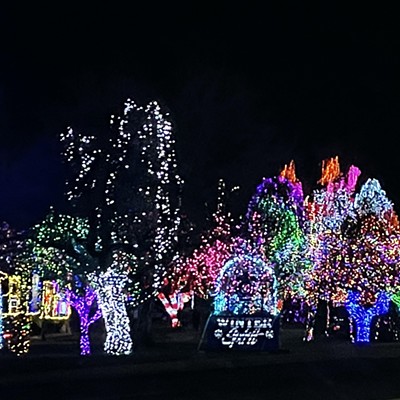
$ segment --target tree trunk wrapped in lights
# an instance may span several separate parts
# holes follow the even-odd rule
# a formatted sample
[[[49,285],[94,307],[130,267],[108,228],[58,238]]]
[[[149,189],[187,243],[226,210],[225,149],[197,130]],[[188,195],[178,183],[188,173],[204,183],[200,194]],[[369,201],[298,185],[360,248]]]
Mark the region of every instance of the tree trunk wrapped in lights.
[[[361,188],[355,199],[354,208],[354,215],[347,229],[347,250],[344,262],[347,267],[347,285],[348,295],[346,307],[352,319],[356,322],[357,332],[355,341],[366,342],[370,341],[369,333],[372,317],[388,313],[390,300],[396,292],[400,282],[399,272],[400,252],[400,230],[399,223],[392,204],[387,198],[379,183],[376,179],[368,179]]]
[[[26,248],[22,257],[31,277],[33,272],[42,283],[47,280],[55,281],[65,292],[69,304],[75,308],[80,319],[80,348],[82,356],[90,354],[90,345],[88,331],[90,325],[102,315],[98,310],[93,316],[89,316],[96,295],[91,288],[86,286],[85,292],[81,294],[79,289],[85,286],[82,282],[86,280],[85,273],[85,266],[80,264],[78,253],[73,246],[78,241],[86,241],[88,230],[87,220],[57,213],[52,208],[42,221],[31,228],[26,244]],[[46,318],[46,310],[41,310],[42,318]],[[43,287],[39,296],[44,296]],[[82,273],[81,278],[76,274]]]
[[[136,307],[156,296],[166,274],[168,265],[174,257],[180,216],[180,199],[183,181],[177,172],[177,164],[170,115],[155,101],[149,103],[144,107],[137,105],[132,99],[126,99],[122,113],[118,116],[111,116],[110,128],[106,133],[98,132],[98,136],[81,134],[69,127],[66,134],[62,133],[59,138],[64,147],[63,155],[66,162],[71,168],[72,176],[66,183],[66,196],[75,214],[88,217],[89,225],[88,241],[84,244],[87,252],[92,258],[97,260],[97,273],[91,275],[97,282],[98,301],[102,304],[103,317],[108,320],[104,312],[108,308],[104,301],[110,287],[102,274],[113,275],[107,261],[111,255],[110,251],[117,246],[126,253],[136,257],[136,272],[129,274],[130,295],[128,301],[130,307]],[[101,287],[107,287],[100,295]],[[120,277],[125,280],[124,272]],[[120,293],[120,287],[115,290]]]
[[[24,355],[28,353],[30,348],[30,337],[32,318],[29,314],[29,306],[31,283],[31,277],[30,270],[26,264],[19,263],[16,268],[15,274],[20,277],[20,287],[19,302],[15,313],[11,316],[12,336],[10,344],[10,350],[18,356]]]
[[[85,286],[83,295],[79,295],[77,292],[67,288],[70,303],[73,308],[77,311],[79,317],[80,329],[80,355],[90,355],[91,351],[89,333],[89,326],[103,316],[99,307],[93,314],[92,311],[92,306],[95,302],[97,297],[95,291],[89,286]]]
[[[371,323],[373,318],[385,314],[389,311],[390,296],[384,292],[380,292],[377,296],[372,305],[367,306],[360,304],[359,294],[355,292],[350,292],[346,302],[346,307],[352,320],[356,321],[355,322],[356,337],[352,340],[357,343],[366,343],[370,342]]]
[[[98,304],[102,312],[106,331],[106,338],[104,346],[104,350],[107,354],[114,355],[130,355],[133,349],[133,344],[130,332],[130,323],[126,308],[127,301],[126,288],[129,281],[128,274],[129,273],[128,266],[121,257],[124,257],[123,253],[117,252],[113,255],[114,261],[106,271],[94,272],[89,276],[97,295]]]

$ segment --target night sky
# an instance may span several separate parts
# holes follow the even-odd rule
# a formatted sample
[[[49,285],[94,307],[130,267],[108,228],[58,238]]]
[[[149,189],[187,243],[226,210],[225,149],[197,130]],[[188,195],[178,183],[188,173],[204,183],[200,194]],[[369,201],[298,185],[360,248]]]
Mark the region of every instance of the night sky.
[[[333,2],[323,2],[318,9],[299,2],[259,2],[260,6],[221,1],[216,4],[185,2],[179,6],[164,2],[133,3],[126,9],[110,3],[74,8],[68,3],[55,3],[42,9],[36,4],[4,9],[0,13],[1,38],[0,59],[0,219],[19,229],[26,228],[42,219],[52,205],[63,211],[65,169],[61,161],[58,135],[70,125],[82,132],[95,135],[108,130],[109,116],[120,112],[125,98],[130,97],[143,104],[156,99],[168,107],[174,120],[179,169],[185,181],[183,204],[190,217],[199,223],[205,215],[205,203],[214,204],[218,178],[224,178],[229,186],[239,185],[241,189],[234,200],[237,212],[244,212],[247,202],[262,178],[276,175],[292,158],[306,194],[317,185],[323,159],[338,155],[343,172],[353,163],[361,169],[361,180],[377,178],[398,212],[400,203],[400,184],[398,180],[400,117],[399,52],[400,38],[396,11],[381,4],[351,8],[347,2],[342,8]]]

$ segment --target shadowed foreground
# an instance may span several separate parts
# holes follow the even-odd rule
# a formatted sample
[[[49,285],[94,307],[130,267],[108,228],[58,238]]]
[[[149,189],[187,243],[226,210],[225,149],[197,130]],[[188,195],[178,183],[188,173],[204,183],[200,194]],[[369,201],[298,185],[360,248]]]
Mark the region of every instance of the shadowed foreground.
[[[0,400],[12,395],[14,399],[54,398],[59,399],[236,399],[317,399],[386,400],[400,398],[400,343],[374,343],[364,346],[356,346],[344,340],[322,338],[312,343],[304,343],[301,339],[303,330],[283,328],[281,332],[281,350],[275,353],[212,353],[198,352],[196,348],[200,334],[189,330],[174,331],[163,327],[155,337],[155,344],[146,348],[137,349],[133,355],[124,357],[110,357],[95,352],[93,356],[84,358],[77,356],[76,337],[55,337],[32,343],[32,352],[24,359],[18,359],[10,355],[0,355]]]

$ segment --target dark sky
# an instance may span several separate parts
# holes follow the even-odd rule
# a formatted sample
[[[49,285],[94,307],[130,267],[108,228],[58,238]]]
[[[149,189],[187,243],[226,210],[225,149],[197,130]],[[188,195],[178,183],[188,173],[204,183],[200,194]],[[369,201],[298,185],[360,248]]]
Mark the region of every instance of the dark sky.
[[[59,154],[58,135],[70,125],[87,133],[96,134],[107,129],[110,114],[119,112],[125,98],[130,97],[143,104],[154,99],[167,105],[174,120],[179,166],[185,180],[184,205],[193,219],[202,219],[205,202],[214,202],[218,178],[224,178],[228,185],[239,185],[241,189],[235,201],[239,210],[244,209],[257,184],[265,177],[274,176],[293,158],[306,192],[316,186],[323,159],[338,155],[344,171],[353,163],[362,170],[362,179],[378,178],[395,206],[400,202],[400,186],[398,180],[398,142],[400,117],[399,52],[400,38],[396,11],[380,3],[351,8],[347,2],[342,8],[336,2],[323,2],[317,9],[300,2],[259,2],[259,6],[244,3],[224,2],[210,5],[204,2],[175,4],[148,2],[124,8],[110,3],[97,3],[94,8],[75,7],[61,3],[39,9],[37,4],[1,10],[0,87],[0,218],[21,230],[39,221],[52,205],[63,208],[64,171]]]

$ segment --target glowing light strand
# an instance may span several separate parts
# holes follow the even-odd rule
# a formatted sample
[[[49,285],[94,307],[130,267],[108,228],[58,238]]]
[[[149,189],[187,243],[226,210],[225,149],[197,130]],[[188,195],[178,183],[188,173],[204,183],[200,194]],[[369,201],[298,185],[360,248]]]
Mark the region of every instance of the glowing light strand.
[[[387,313],[389,309],[390,296],[384,292],[380,292],[377,297],[376,303],[372,306],[368,308],[359,304],[359,294],[355,292],[350,291],[346,303],[346,308],[348,311],[351,318],[355,320],[356,326],[356,333],[355,342],[362,343],[370,342],[370,336],[371,322],[373,317]]]
[[[97,296],[94,290],[89,286],[85,286],[84,290],[84,294],[80,296],[74,291],[70,289],[67,289],[71,306],[76,310],[79,316],[80,328],[80,354],[84,356],[86,355],[90,355],[91,353],[89,330],[90,325],[97,321],[102,315],[100,308],[97,308],[93,314],[91,315],[93,303],[96,303]]]
[[[94,272],[89,274],[89,278],[97,295],[98,304],[103,316],[106,330],[106,338],[104,346],[104,350],[107,354],[114,355],[128,355],[132,353],[133,348],[133,344],[130,332],[130,323],[126,308],[127,296],[125,290],[129,280],[128,276],[129,268],[129,258],[121,251],[113,253],[113,261],[109,268],[105,271]]]

